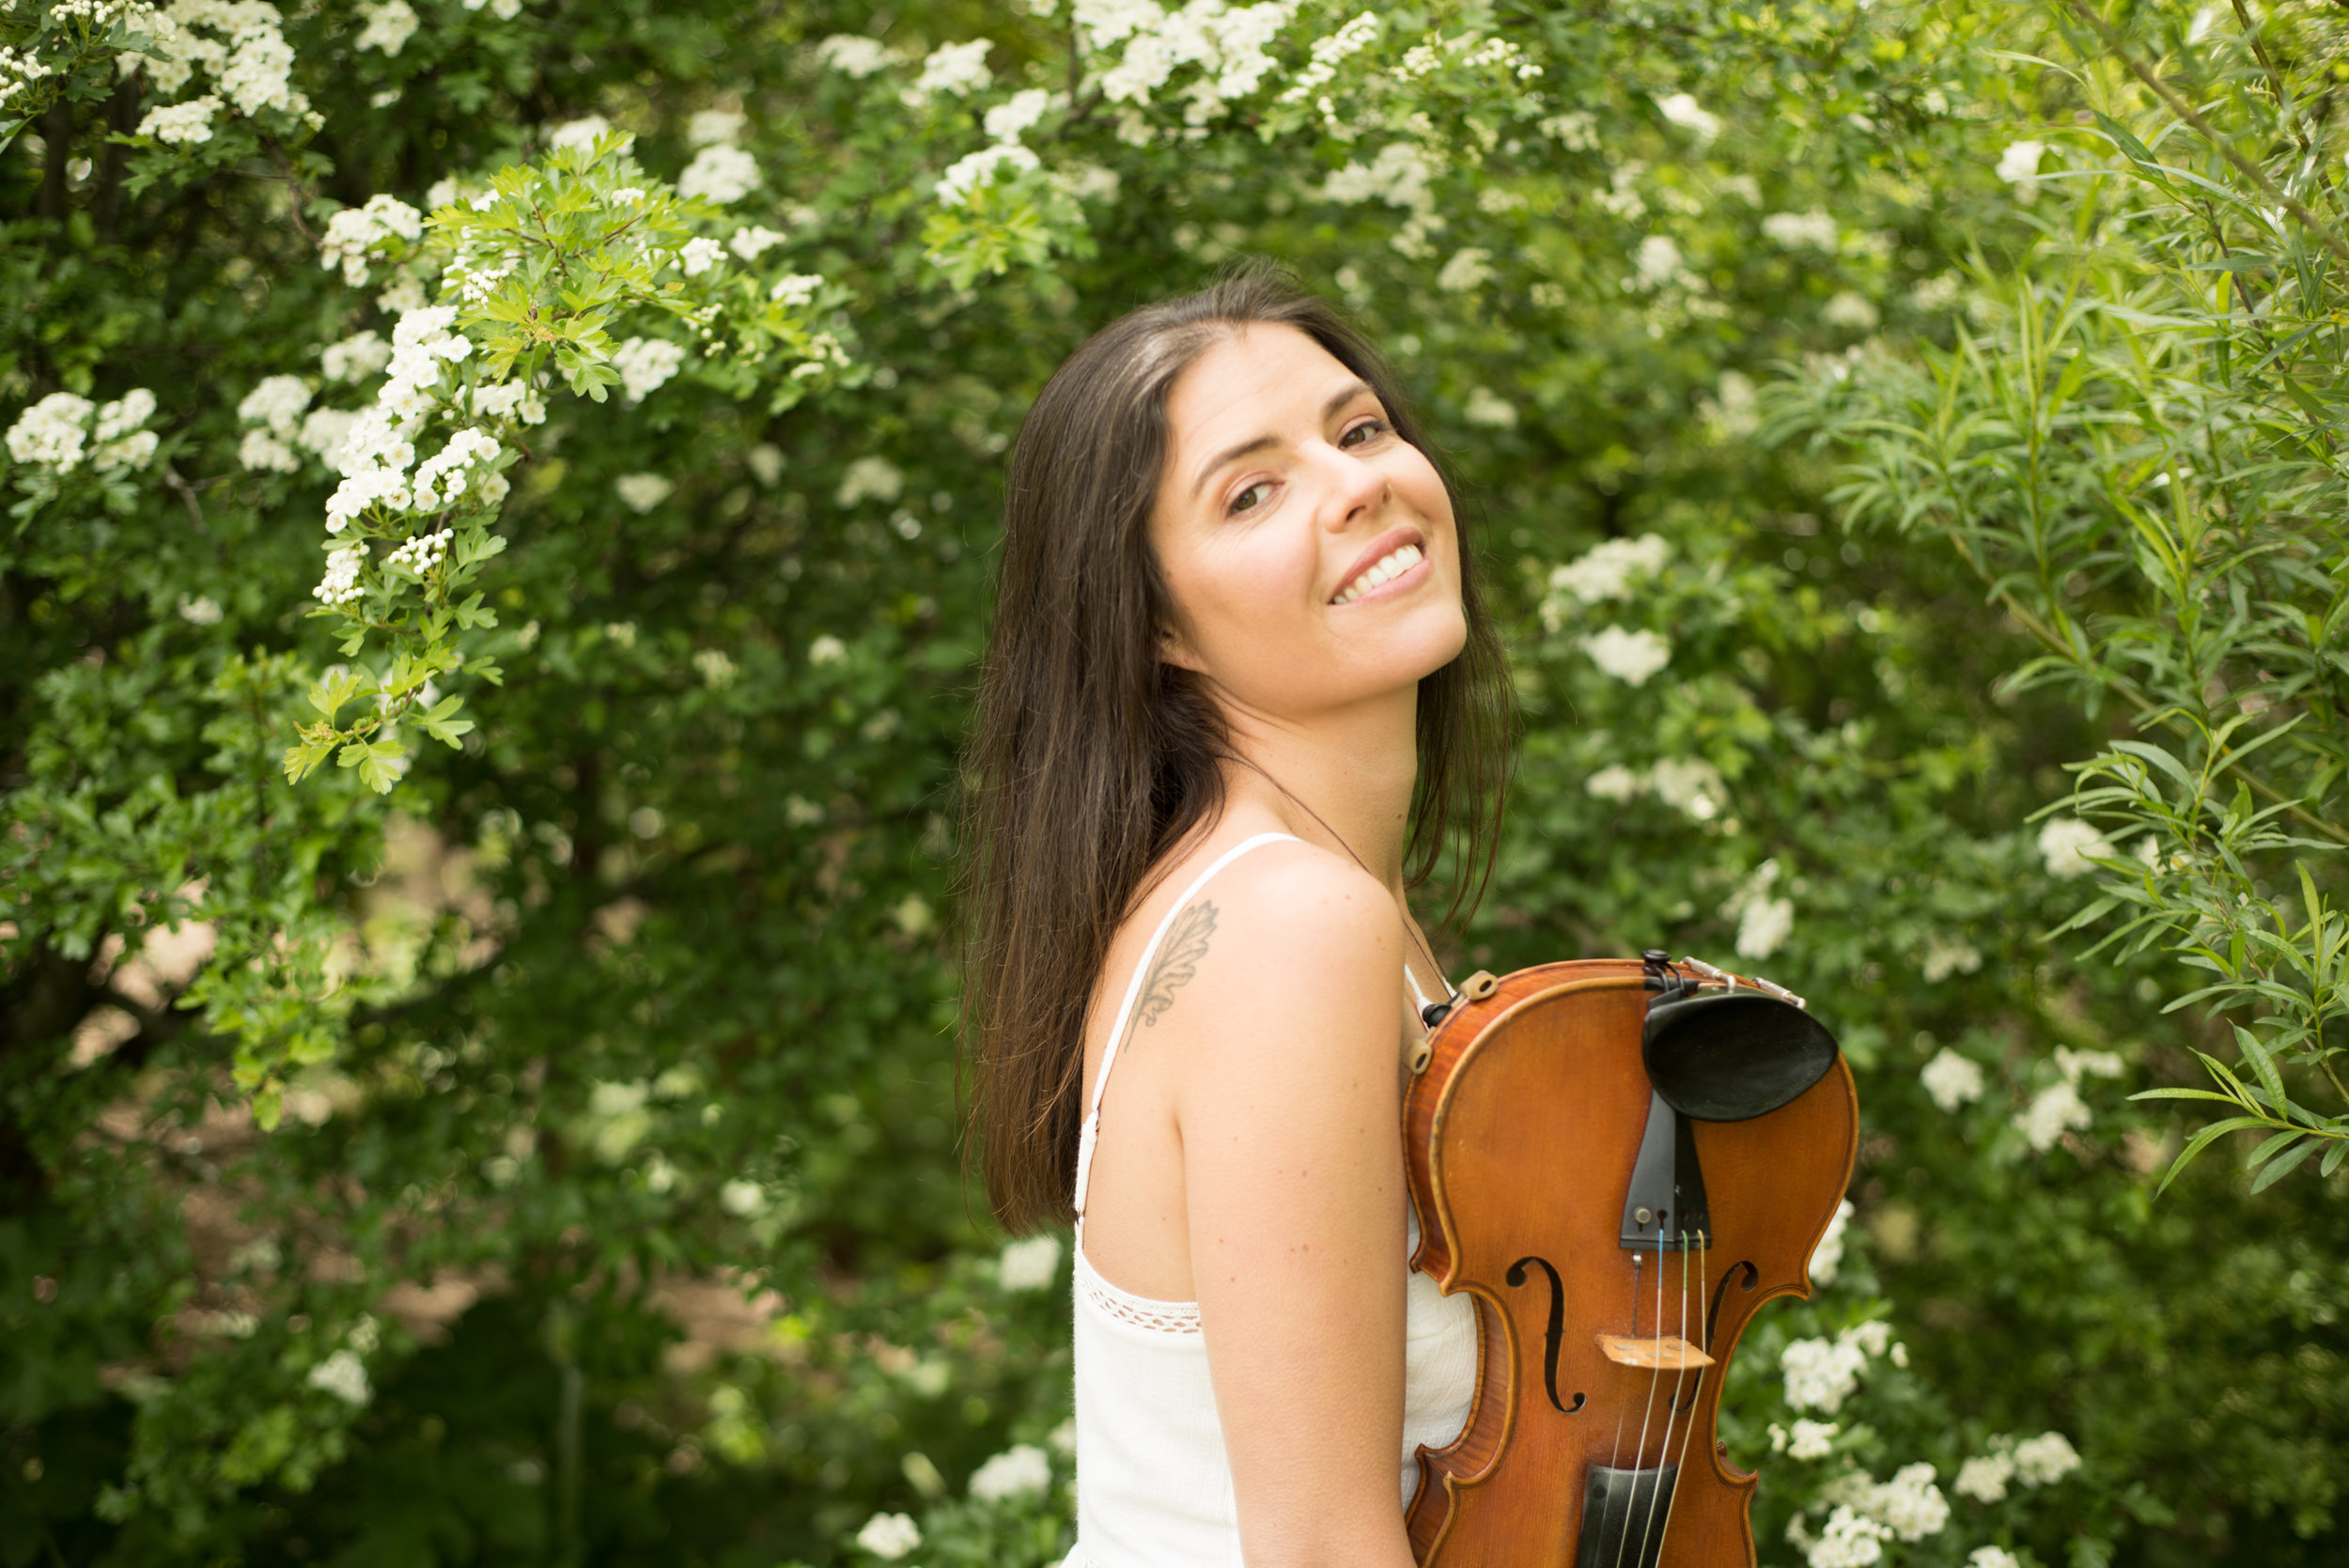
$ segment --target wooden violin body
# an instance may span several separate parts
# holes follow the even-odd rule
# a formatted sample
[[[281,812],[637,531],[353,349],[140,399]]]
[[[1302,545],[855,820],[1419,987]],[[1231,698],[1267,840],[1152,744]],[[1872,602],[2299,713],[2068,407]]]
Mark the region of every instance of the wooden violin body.
[[[1477,1304],[1482,1365],[1469,1424],[1450,1447],[1420,1450],[1421,1483],[1407,1519],[1414,1552],[1424,1568],[1750,1568],[1756,1559],[1748,1508],[1757,1477],[1732,1467],[1716,1434],[1722,1370],[1755,1309],[1775,1296],[1808,1296],[1807,1261],[1843,1197],[1856,1153],[1857,1106],[1850,1072],[1841,1058],[1782,1107],[1743,1121],[1703,1121],[1663,1112],[1642,1055],[1643,1032],[1662,955],[1560,963],[1472,982],[1435,1031],[1405,1097],[1408,1173],[1423,1233],[1413,1265]],[[1681,1227],[1656,1194],[1658,1137],[1679,1159]],[[1733,989],[1754,985],[1698,965],[1669,967],[1672,984]]]

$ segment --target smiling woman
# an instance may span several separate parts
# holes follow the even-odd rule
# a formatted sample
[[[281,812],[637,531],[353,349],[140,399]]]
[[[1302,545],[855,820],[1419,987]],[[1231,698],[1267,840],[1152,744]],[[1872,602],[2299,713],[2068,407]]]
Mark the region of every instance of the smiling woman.
[[[1408,902],[1448,860],[1455,914],[1488,866],[1507,767],[1508,692],[1451,493],[1381,355],[1330,307],[1262,269],[1116,320],[1079,349],[1039,396],[1012,458],[1002,574],[974,753],[966,1044],[974,1060],[987,1184],[997,1214],[1014,1231],[1075,1217],[1079,1544],[1069,1561],[1103,1568],[1337,1562],[1404,1568],[1415,1450],[1455,1436],[1475,1384],[1473,1319],[1405,1263],[1412,1241],[1397,1132],[1401,1052],[1419,1036],[1418,1006],[1448,991]]]

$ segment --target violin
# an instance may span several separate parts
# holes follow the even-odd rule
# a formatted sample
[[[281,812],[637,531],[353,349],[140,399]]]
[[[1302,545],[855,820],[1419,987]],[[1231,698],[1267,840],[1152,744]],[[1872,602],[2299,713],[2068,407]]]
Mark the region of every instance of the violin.
[[[1716,1429],[1723,1371],[1756,1308],[1778,1296],[1809,1296],[1808,1260],[1843,1198],[1857,1153],[1857,1098],[1833,1036],[1787,990],[1653,951],[1638,960],[1562,961],[1496,977],[1481,971],[1430,1013],[1435,1027],[1412,1054],[1405,1108],[1408,1181],[1423,1230],[1412,1265],[1476,1303],[1481,1367],[1468,1424],[1448,1447],[1419,1450],[1421,1483],[1406,1520],[1422,1568],[1751,1568],[1756,1560],[1749,1508],[1758,1477],[1732,1467]]]

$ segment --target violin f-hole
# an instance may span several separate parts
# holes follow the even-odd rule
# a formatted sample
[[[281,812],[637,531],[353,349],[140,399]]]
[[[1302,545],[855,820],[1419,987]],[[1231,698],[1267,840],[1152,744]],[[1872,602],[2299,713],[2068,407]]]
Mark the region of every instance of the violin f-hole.
[[[1713,1294],[1710,1312],[1706,1319],[1704,1348],[1709,1352],[1719,1319],[1722,1298],[1734,1281],[1739,1282],[1743,1289],[1750,1292],[1757,1288],[1759,1272],[1752,1261],[1742,1261],[1724,1271]]]
[[[1511,1265],[1504,1278],[1513,1288],[1526,1284],[1528,1264],[1538,1265],[1548,1279],[1550,1294],[1545,1335],[1544,1370],[1546,1392],[1550,1403],[1561,1414],[1575,1414],[1587,1403],[1586,1393],[1575,1392],[1571,1406],[1562,1402],[1558,1389],[1557,1370],[1563,1327],[1563,1295],[1562,1280],[1553,1265],[1537,1255],[1528,1255]]]

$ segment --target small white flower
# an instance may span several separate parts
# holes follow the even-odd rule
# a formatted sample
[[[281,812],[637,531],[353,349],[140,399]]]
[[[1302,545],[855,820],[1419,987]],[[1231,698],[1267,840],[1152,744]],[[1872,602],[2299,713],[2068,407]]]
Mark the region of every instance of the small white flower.
[[[1653,289],[1687,280],[1682,253],[1676,243],[1665,236],[1651,234],[1642,241],[1636,256],[1636,281],[1644,287]]]
[[[974,1500],[990,1502],[1041,1493],[1049,1487],[1051,1478],[1050,1462],[1043,1449],[1020,1443],[987,1460],[970,1479],[969,1493]]]
[[[359,8],[366,23],[354,45],[358,49],[378,48],[387,55],[397,55],[419,24],[418,16],[406,0],[364,0]]]
[[[1836,1507],[1820,1535],[1810,1546],[1805,1557],[1810,1568],[1866,1568],[1883,1560],[1883,1543],[1891,1533],[1886,1527],[1846,1506]]]
[[[677,191],[682,198],[706,198],[723,206],[739,199],[763,181],[755,158],[749,153],[729,144],[703,147],[677,179]]]
[[[1693,820],[1709,821],[1719,815],[1727,802],[1726,783],[1717,768],[1703,759],[1666,758],[1657,762],[1648,782],[1657,797]]]
[[[17,462],[52,469],[60,474],[70,473],[83,461],[94,405],[88,400],[67,391],[49,395],[23,411],[5,438],[11,458]]]
[[[878,456],[866,456],[856,459],[848,466],[835,495],[836,504],[845,508],[869,498],[887,504],[895,502],[902,492],[904,482],[903,473],[887,459]]]
[[[1845,1230],[1855,1210],[1852,1203],[1847,1198],[1841,1203],[1809,1260],[1808,1274],[1812,1282],[1822,1286],[1832,1282],[1839,1269],[1844,1248]]]
[[[205,95],[194,100],[149,109],[136,128],[136,134],[152,136],[166,145],[194,145],[210,141],[212,136],[212,118],[221,106],[221,101],[215,95]]]
[[[1470,292],[1480,287],[1492,277],[1491,254],[1487,248],[1468,245],[1455,253],[1439,272],[1437,282],[1439,287],[1448,292]]]
[[[210,626],[218,624],[223,617],[223,609],[217,601],[208,597],[191,598],[182,594],[178,600],[178,613],[185,621],[197,626]]]
[[[1617,627],[1610,627],[1581,639],[1581,646],[1603,672],[1637,689],[1668,664],[1672,656],[1672,644],[1660,634],[1648,629],[1630,632]]]
[[[848,77],[862,79],[872,75],[890,63],[891,52],[876,39],[850,35],[832,35],[816,45],[815,54],[819,63]]]
[[[359,381],[377,374],[388,365],[392,355],[392,347],[377,333],[369,328],[326,347],[320,353],[320,369],[325,379],[334,381]]]
[[[2067,878],[2093,873],[2092,860],[2116,858],[2118,853],[2108,838],[2093,826],[2077,818],[2058,817],[2049,819],[2039,833],[2038,847],[2051,876]]]
[[[2045,144],[2034,140],[2019,140],[2009,145],[2002,153],[1996,168],[1997,178],[2016,187],[2016,199],[2026,203],[2033,201],[2037,194],[2039,165],[2046,148]]]
[[[816,666],[845,663],[848,655],[846,645],[840,639],[830,634],[818,635],[811,644],[807,655],[809,664]]]
[[[364,1362],[353,1350],[344,1348],[335,1351],[308,1370],[306,1386],[325,1391],[356,1406],[365,1406],[371,1399],[371,1389]]]
[[[1518,422],[1518,412],[1514,405],[1488,387],[1480,385],[1470,389],[1463,407],[1463,417],[1470,424],[1492,428],[1513,428]]]
[[[1953,973],[1972,973],[1979,970],[1982,961],[1981,953],[1969,944],[1935,932],[1925,938],[1921,964],[1921,976],[1927,984],[1938,984]]]
[[[1874,331],[1880,321],[1880,314],[1875,306],[1861,295],[1850,290],[1842,290],[1832,297],[1822,312],[1822,321],[1830,326],[1864,333]]]
[[[1630,599],[1630,585],[1636,578],[1659,573],[1670,555],[1670,547],[1661,536],[1651,532],[1635,538],[1617,538],[1604,541],[1575,561],[1552,569],[1548,583],[1554,590],[1563,590],[1586,605],[1611,599]]]
[[[630,509],[641,515],[647,514],[657,507],[674,492],[674,482],[662,475],[646,472],[623,475],[614,480],[614,490]]]
[[[1766,215],[1761,225],[1766,236],[1787,248],[1809,247],[1831,253],[1839,249],[1840,228],[1834,218],[1823,210],[1814,210],[1802,213],[1782,212]]]
[[[767,1192],[758,1183],[736,1178],[723,1185],[719,1193],[720,1205],[728,1213],[739,1218],[750,1218],[761,1213],[768,1205]]]
[[[591,115],[558,124],[546,136],[551,148],[590,148],[597,140],[613,130],[605,116]]]
[[[1859,1375],[1867,1359],[1863,1346],[1841,1337],[1834,1341],[1812,1337],[1792,1342],[1781,1352],[1780,1361],[1787,1405],[1795,1410],[1816,1409],[1832,1415],[1858,1387]]]
[[[739,111],[724,109],[709,109],[697,112],[691,116],[688,127],[688,141],[695,147],[734,143],[739,139],[745,123],[745,116]]]
[[[993,78],[984,60],[991,46],[989,39],[977,39],[962,43],[941,45],[926,57],[923,70],[910,92],[915,102],[934,92],[947,92],[961,96],[987,85]]]
[[[1814,1460],[1827,1457],[1831,1452],[1831,1441],[1840,1432],[1840,1424],[1799,1419],[1794,1424],[1791,1442],[1786,1451],[1792,1458],[1798,1460]]]
[[[716,240],[707,237],[697,237],[689,241],[678,252],[678,266],[686,277],[698,276],[722,264],[725,252],[724,247]]]
[[[1984,1092],[1985,1078],[1981,1066],[1972,1060],[1945,1046],[1920,1072],[1921,1081],[1937,1107],[1945,1113],[1953,1113],[1966,1105],[1980,1099]]]
[[[941,205],[951,208],[965,205],[975,189],[994,182],[1006,168],[1022,173],[1039,168],[1041,163],[1034,152],[1017,143],[999,143],[965,155],[946,169],[933,186],[933,194]]]
[[[998,1262],[998,1281],[1006,1290],[1022,1291],[1045,1288],[1056,1280],[1062,1248],[1056,1237],[1044,1234],[1007,1244]]]
[[[1790,899],[1755,898],[1743,909],[1734,949],[1742,957],[1757,959],[1768,957],[1779,950],[1791,933],[1794,921],[1794,911]]]
[[[1709,143],[1719,133],[1720,122],[1718,117],[1702,108],[1690,94],[1678,93],[1657,101],[1658,110],[1667,120],[1694,133],[1700,145]]]
[[[820,274],[789,274],[778,280],[770,289],[770,301],[795,307],[809,304],[825,281]]]
[[[624,395],[630,404],[640,402],[675,376],[687,358],[684,348],[661,338],[630,337],[620,344],[612,353],[611,365],[621,376]]]
[[[1974,1549],[1967,1559],[1967,1568],[2023,1568],[2021,1560],[2009,1551],[1994,1545],[1986,1545]]]
[[[239,447],[239,460],[245,469],[254,472],[295,473],[301,469],[301,458],[293,449],[265,429],[257,428],[245,431]]]
[[[894,1560],[904,1557],[921,1544],[922,1537],[919,1528],[908,1514],[901,1513],[885,1514],[876,1513],[861,1529],[856,1537],[857,1545],[885,1560]]]
[[[238,417],[245,423],[262,425],[278,437],[290,439],[294,435],[300,416],[308,407],[312,394],[303,379],[286,374],[264,378],[241,400],[237,410]]]
[[[1641,774],[1622,764],[1614,762],[1589,776],[1585,784],[1586,793],[1595,798],[1624,802],[1632,799],[1646,786]]]
[[[1031,88],[1017,92],[1007,101],[988,110],[983,117],[983,127],[990,140],[1001,143],[1014,141],[1039,122],[1051,106],[1054,95],[1046,89]]]
[[[702,649],[693,654],[692,661],[704,679],[706,685],[713,690],[722,690],[731,685],[739,675],[739,668],[727,654],[719,649]]]
[[[771,487],[779,480],[785,466],[784,456],[780,449],[770,442],[761,442],[752,446],[745,455],[746,463],[762,486]]]
[[[739,258],[747,263],[755,262],[766,251],[785,241],[786,235],[761,225],[753,225],[738,231],[727,241],[728,247]]]
[[[2013,1119],[2033,1150],[2044,1153],[2055,1144],[2066,1130],[2084,1130],[2092,1125],[2092,1114],[2071,1082],[2065,1080],[2039,1093],[2026,1109]]]
[[[2007,1485],[2016,1467],[2010,1453],[1996,1452],[1968,1458],[1962,1464],[1952,1487],[1959,1495],[1985,1502],[1998,1502],[2007,1497]]]
[[[2035,1486],[2056,1483],[2080,1467],[2082,1462],[2078,1453],[2064,1436],[2056,1432],[2048,1432],[2016,1444],[2013,1452],[2015,1476],[2026,1484]]]

